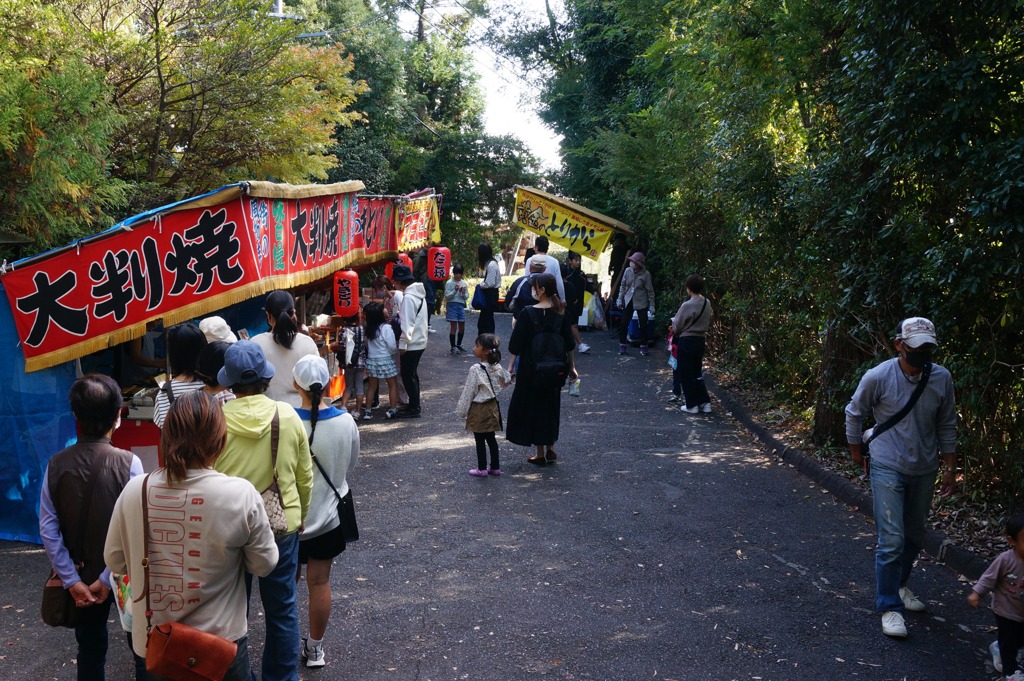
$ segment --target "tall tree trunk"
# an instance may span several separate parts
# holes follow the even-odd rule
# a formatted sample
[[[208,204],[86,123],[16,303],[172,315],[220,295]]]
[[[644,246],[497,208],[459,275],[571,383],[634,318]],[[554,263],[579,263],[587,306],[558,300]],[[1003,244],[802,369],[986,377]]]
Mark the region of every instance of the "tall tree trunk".
[[[842,328],[839,322],[833,321],[828,324],[822,350],[822,357],[811,438],[815,444],[845,444],[845,407],[851,395],[841,392],[841,387],[853,373],[863,357]]]

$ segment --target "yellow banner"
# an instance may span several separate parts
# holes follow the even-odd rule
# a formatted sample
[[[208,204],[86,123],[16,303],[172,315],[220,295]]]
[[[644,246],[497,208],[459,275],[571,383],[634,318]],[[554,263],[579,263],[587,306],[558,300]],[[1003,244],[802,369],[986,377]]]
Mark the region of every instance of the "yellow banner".
[[[439,216],[436,196],[432,195],[426,197],[409,200],[402,203],[396,218],[396,229],[398,237],[398,250],[404,252],[418,249],[426,245],[431,241],[440,242]]]
[[[544,192],[526,187],[517,187],[513,224],[548,237],[552,241],[592,259],[598,259],[614,232],[632,233],[625,224]]]

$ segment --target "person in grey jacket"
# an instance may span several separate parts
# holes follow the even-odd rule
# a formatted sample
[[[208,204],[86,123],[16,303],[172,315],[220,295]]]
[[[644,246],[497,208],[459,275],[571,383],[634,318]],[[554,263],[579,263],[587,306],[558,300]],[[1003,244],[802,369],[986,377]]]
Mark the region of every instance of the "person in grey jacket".
[[[628,257],[629,267],[624,274],[618,295],[617,305],[622,311],[619,333],[620,344],[619,355],[626,355],[628,328],[633,312],[637,312],[640,332],[640,351],[642,355],[648,355],[648,312],[653,317],[655,297],[651,273],[645,269],[645,255],[640,252],[636,252]]]
[[[870,442],[869,462],[874,516],[878,532],[876,555],[876,610],[882,614],[883,634],[896,637],[908,636],[902,611],[923,611],[926,606],[906,587],[914,561],[922,546],[937,473],[942,458],[940,494],[949,496],[955,487],[956,412],[954,392],[950,372],[930,360],[937,343],[934,324],[926,318],[912,317],[900,322],[894,344],[899,356],[866,371],[846,409],[846,433],[852,457],[858,464],[864,461],[864,439],[863,420],[871,415],[876,425],[885,423],[908,403],[918,383],[927,376],[926,386],[909,414]]]
[[[702,366],[705,349],[705,337],[711,321],[713,313],[709,302],[704,295],[705,283],[703,277],[697,274],[690,274],[686,280],[686,287],[689,298],[683,302],[671,322],[669,330],[678,349],[677,363],[673,373],[673,397],[669,402],[674,403],[679,402],[681,393],[684,400],[681,410],[686,413],[695,414],[700,412],[711,413],[710,398],[702,374]]]

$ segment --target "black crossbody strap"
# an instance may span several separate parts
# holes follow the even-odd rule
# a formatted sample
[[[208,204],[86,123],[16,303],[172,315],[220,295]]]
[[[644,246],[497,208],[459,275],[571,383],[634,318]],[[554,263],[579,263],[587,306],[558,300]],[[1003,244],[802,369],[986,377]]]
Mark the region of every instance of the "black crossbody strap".
[[[871,436],[864,444],[869,444],[881,434],[893,427],[909,414],[925,389],[929,379],[932,366],[929,362],[923,369],[921,380],[918,383],[908,401],[899,411],[883,423],[874,428]]]
[[[697,321],[701,319],[707,307],[708,302],[706,297],[704,297],[703,305],[698,315],[685,327],[678,332],[674,334],[674,339],[676,339],[684,332],[694,325]]]
[[[318,460],[316,455],[311,451],[311,458],[330,487],[340,502],[341,502],[342,498],[332,481]]]

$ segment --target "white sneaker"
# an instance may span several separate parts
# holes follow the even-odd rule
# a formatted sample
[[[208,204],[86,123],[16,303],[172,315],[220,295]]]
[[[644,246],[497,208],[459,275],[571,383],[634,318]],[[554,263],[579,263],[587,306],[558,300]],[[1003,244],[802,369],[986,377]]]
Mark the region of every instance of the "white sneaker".
[[[680,411],[691,414],[696,414],[700,412],[699,407],[686,407],[685,404],[681,406]]]
[[[1024,681],[1024,671],[1016,670],[1012,675],[1005,677],[1005,681]]]
[[[301,655],[306,661],[306,668],[316,668],[326,666],[324,647],[322,643],[318,644],[310,649],[307,644],[307,639],[303,639],[301,649]]]
[[[712,413],[712,408],[710,404],[711,403],[705,403],[699,406],[701,412],[706,413]]]
[[[993,667],[996,672],[1002,672],[1003,668],[998,641],[994,641],[989,645],[989,650],[991,655]]]
[[[905,610],[913,612],[922,612],[926,610],[926,605],[914,595],[912,591],[905,587],[901,587],[899,590],[899,595],[904,605]]]
[[[905,638],[908,634],[904,619],[901,613],[897,611],[887,611],[882,616],[882,630],[885,635],[893,637]]]
[[[581,354],[583,353],[587,353],[591,349],[589,345],[581,342],[578,349]]]

